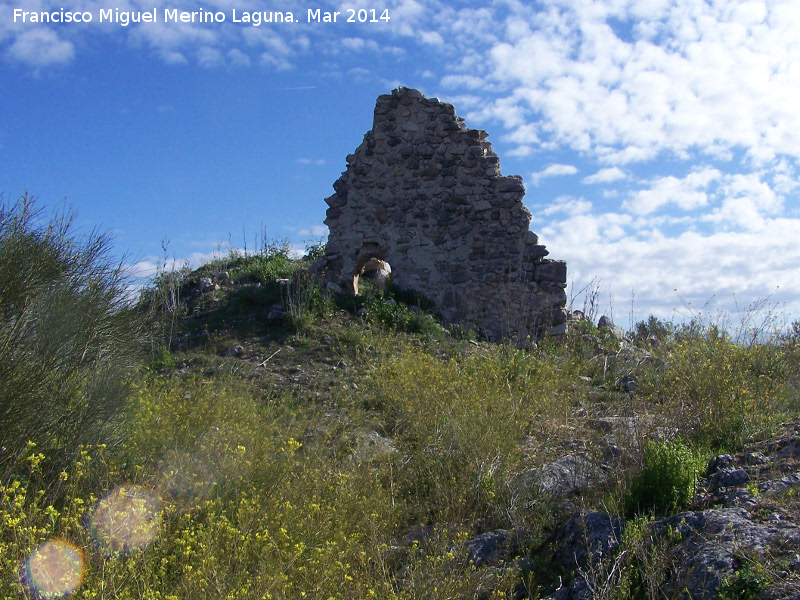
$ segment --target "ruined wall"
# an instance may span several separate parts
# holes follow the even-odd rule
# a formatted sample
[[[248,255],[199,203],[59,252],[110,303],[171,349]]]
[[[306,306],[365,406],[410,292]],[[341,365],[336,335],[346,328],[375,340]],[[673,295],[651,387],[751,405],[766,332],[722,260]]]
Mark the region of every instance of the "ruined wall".
[[[522,202],[525,191],[520,176],[501,176],[498,157],[493,151],[484,131],[468,129],[451,104],[429,99],[416,90],[401,88],[377,98],[373,127],[355,153],[347,157],[347,169],[333,186],[336,193],[325,200],[330,207],[325,222],[329,229],[326,257],[316,266],[325,272],[328,281],[357,294],[358,278],[380,259],[390,264],[392,283],[401,288],[415,290],[434,302],[446,321],[471,323],[489,340],[525,340],[527,336],[563,328],[565,313],[566,262],[546,259],[548,252],[529,228],[531,215]]]

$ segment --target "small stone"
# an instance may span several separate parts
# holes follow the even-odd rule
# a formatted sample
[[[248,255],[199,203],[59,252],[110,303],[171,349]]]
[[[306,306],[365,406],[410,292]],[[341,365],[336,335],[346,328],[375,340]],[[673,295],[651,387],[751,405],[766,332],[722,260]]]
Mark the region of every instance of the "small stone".
[[[219,289],[218,286],[209,278],[205,277],[199,279],[198,285],[201,292],[205,292],[210,291],[215,289]]]

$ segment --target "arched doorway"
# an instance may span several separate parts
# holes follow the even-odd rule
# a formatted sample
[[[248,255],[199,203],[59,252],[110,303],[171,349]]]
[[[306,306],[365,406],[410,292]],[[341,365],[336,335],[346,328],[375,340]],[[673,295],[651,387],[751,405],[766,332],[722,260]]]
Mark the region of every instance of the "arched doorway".
[[[372,285],[380,289],[385,289],[391,281],[392,272],[391,265],[386,261],[377,257],[369,257],[355,273],[353,277],[353,290],[356,295],[360,294],[359,287],[360,284],[365,284]]]

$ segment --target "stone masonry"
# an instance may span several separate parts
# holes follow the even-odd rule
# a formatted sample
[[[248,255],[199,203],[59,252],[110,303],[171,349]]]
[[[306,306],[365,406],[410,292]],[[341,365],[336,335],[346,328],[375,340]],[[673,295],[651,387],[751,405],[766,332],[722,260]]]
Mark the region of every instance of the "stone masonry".
[[[358,282],[376,269],[389,270],[392,285],[422,294],[436,305],[446,322],[471,324],[489,341],[509,340],[524,344],[528,337],[564,331],[566,319],[566,262],[547,259],[548,252],[529,228],[531,214],[521,202],[525,192],[521,177],[501,175],[498,157],[492,150],[485,131],[468,129],[453,107],[408,88],[400,88],[377,99],[373,127],[355,153],[347,156],[347,169],[333,185],[335,193],[324,201],[329,205],[325,222],[329,229],[326,256],[315,265],[332,288],[358,294]]]

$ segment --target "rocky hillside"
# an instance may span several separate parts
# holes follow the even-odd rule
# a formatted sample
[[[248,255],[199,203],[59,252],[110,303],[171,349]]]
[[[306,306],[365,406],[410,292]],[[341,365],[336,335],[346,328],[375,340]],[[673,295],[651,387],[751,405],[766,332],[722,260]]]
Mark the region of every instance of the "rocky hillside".
[[[358,297],[333,297],[317,287],[288,253],[276,248],[253,257],[231,256],[191,272],[164,272],[144,294],[137,314],[148,323],[147,366],[131,375],[128,401],[109,442],[82,446],[69,466],[50,459],[51,441],[33,439],[0,488],[2,597],[100,597],[111,593],[117,598],[691,598],[784,599],[800,597],[800,541],[797,494],[800,483],[800,423],[797,419],[800,358],[797,331],[725,331],[701,319],[677,325],[651,318],[626,333],[609,319],[574,311],[566,336],[538,340],[526,350],[482,341],[466,326],[443,326],[422,297],[371,287]],[[60,564],[62,584],[50,583],[52,564]]]

